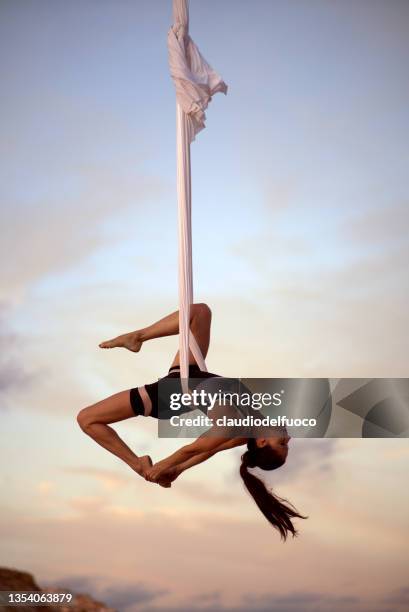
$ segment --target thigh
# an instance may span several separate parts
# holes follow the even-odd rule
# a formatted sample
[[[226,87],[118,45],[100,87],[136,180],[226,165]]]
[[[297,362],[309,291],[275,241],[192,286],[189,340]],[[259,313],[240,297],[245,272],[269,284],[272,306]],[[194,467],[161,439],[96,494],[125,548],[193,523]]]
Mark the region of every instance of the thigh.
[[[90,422],[109,423],[116,422],[136,416],[131,406],[130,399],[130,390],[129,389],[114,394],[96,403],[85,408],[81,411],[83,418]]]

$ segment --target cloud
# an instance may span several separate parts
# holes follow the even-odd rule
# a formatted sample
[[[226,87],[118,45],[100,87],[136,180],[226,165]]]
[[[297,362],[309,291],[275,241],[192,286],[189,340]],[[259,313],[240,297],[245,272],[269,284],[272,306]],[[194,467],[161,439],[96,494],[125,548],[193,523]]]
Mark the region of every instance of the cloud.
[[[318,478],[322,480],[326,477],[330,477],[333,470],[335,469],[339,440],[326,438],[320,439],[311,438],[313,439],[292,438],[289,444],[289,453],[286,463],[278,469],[271,471],[264,471],[256,468],[255,472],[261,479],[273,485],[273,488],[283,485],[292,484],[302,481],[306,478],[314,480]],[[236,449],[234,453],[236,457],[234,468],[228,471],[225,479],[226,485],[232,480],[241,481],[238,468],[240,464],[240,456],[244,450]]]
[[[339,443],[339,439],[297,439],[293,438],[289,444],[289,454],[287,460],[283,467],[271,473],[271,479],[279,485],[288,483],[305,478],[307,473],[311,479],[314,474],[314,478],[330,477],[331,473],[335,468],[337,454]]]
[[[159,179],[141,175],[128,176],[115,167],[94,164],[71,170],[71,175],[76,177],[81,187],[74,193],[66,193],[60,186],[70,173],[66,170],[53,176],[46,195],[32,195],[29,202],[25,196],[10,195],[3,214],[3,223],[7,230],[3,234],[0,246],[0,255],[7,265],[2,267],[0,278],[0,286],[7,289],[7,295],[20,295],[26,285],[37,280],[46,274],[60,272],[77,263],[97,249],[113,242],[120,242],[124,235],[114,231],[107,233],[103,224],[110,218],[117,221],[122,214],[133,207],[135,211],[152,198],[157,197],[163,192]]]
[[[102,496],[92,495],[76,496],[69,499],[68,505],[76,511],[82,514],[85,514],[91,516],[101,512],[108,507],[109,503],[107,499],[103,498]]]
[[[154,592],[151,599],[143,599],[144,594],[143,587],[141,597],[136,585],[136,594],[133,599],[132,588],[129,594],[125,591],[116,601],[105,597],[105,601],[112,605],[118,605],[122,604],[123,608],[138,612],[183,612],[192,610],[198,612],[298,612],[302,610],[306,612],[344,612],[346,608],[351,612],[405,612],[407,603],[406,594],[401,597],[389,597],[380,600],[368,595],[359,596],[337,595],[320,592],[297,591],[286,594],[276,593],[258,594],[250,593],[244,595],[236,605],[229,605],[222,602],[220,592],[202,593],[192,597],[187,601],[181,599],[177,606],[161,606],[152,600],[156,598]],[[157,596],[168,594],[159,591]],[[103,599],[102,593],[98,599]],[[408,589],[402,588],[402,592]],[[396,606],[391,608],[389,604]]]
[[[400,607],[409,609],[409,587],[405,585],[399,588],[392,592],[386,597],[384,599],[385,603],[394,605],[399,611]]]
[[[168,589],[158,589],[156,590],[150,589],[140,584],[129,583],[128,585],[117,585],[108,587],[102,590],[99,595],[99,599],[100,599],[116,609],[124,612],[128,609],[134,609],[135,605],[139,609],[147,604],[169,593]]]
[[[239,492],[231,493],[225,487],[223,490],[217,489],[215,485],[205,483],[202,481],[193,481],[185,482],[177,480],[173,486],[175,491],[179,494],[192,500],[206,504],[221,506],[226,506],[239,499]]]
[[[252,503],[244,497],[229,511],[220,512],[174,508],[172,514],[147,488],[140,491],[148,505],[147,511],[121,514],[111,511],[110,507],[100,508],[95,499],[75,498],[83,512],[57,517],[35,517],[3,510],[0,528],[4,556],[17,567],[22,563],[37,575],[38,571],[50,581],[65,586],[67,578],[73,577],[68,586],[86,591],[104,601],[104,592],[113,589],[113,596],[124,598],[125,603],[139,597],[145,600],[135,606],[135,610],[160,609],[187,609],[191,608],[221,610],[259,610],[268,609],[286,612],[296,610],[297,602],[306,601],[306,609],[328,612],[339,612],[342,602],[353,612],[377,612],[378,607],[360,606],[356,599],[373,592],[374,582],[378,601],[388,596],[393,585],[404,582],[407,552],[404,546],[405,532],[401,529],[389,530],[385,537],[379,538],[382,526],[366,512],[364,523],[341,502],[349,492],[321,491],[314,486],[316,512],[303,527],[299,538],[283,544]],[[322,592],[323,586],[330,584],[331,593]],[[166,500],[172,510],[172,496],[166,495]],[[129,593],[128,586],[136,584],[136,592]],[[134,509],[138,510],[138,495],[134,500]],[[39,548],[42,552],[41,565],[38,559]],[[294,575],[297,581],[297,589],[294,593]],[[306,486],[312,488],[310,478]],[[359,502],[354,496],[354,506]],[[405,597],[400,591],[396,596]],[[163,605],[158,599],[163,596]]]
[[[2,232],[0,255],[5,264],[0,271],[0,290],[6,295],[21,296],[26,286],[48,274],[64,271],[80,262],[99,248],[121,242],[125,236],[132,236],[133,228],[126,216],[131,215],[133,222],[142,210],[147,214],[166,192],[167,179],[157,173],[156,169],[148,169],[154,153],[149,142],[145,142],[136,128],[131,129],[127,118],[119,111],[102,100],[90,100],[79,92],[67,96],[55,89],[54,83],[50,81],[43,88],[27,86],[24,96],[17,95],[13,103],[7,98],[1,120],[3,137],[0,145],[1,169],[0,189]],[[39,131],[41,131],[41,153],[39,153]]]
[[[261,304],[273,304],[270,308],[259,306],[258,318],[242,316],[240,328],[251,327],[252,337],[248,340],[231,332],[231,353],[240,352],[244,339],[251,347],[257,358],[249,359],[248,369],[257,377],[259,372],[267,371],[267,364],[275,376],[387,377],[392,374],[404,377],[408,375],[405,338],[402,332],[409,323],[407,303],[409,292],[405,263],[409,257],[409,247],[404,244],[379,253],[354,257],[352,262],[343,258],[340,264],[329,269],[311,264],[308,270],[291,270],[285,256],[283,265],[278,266],[265,257],[261,269],[262,283],[258,293]],[[333,255],[328,252],[322,258],[328,260]],[[229,327],[223,333],[228,337]]]
[[[145,585],[139,581],[132,582],[117,581],[110,583],[104,575],[87,576],[72,574],[68,574],[58,579],[58,581],[46,582],[47,586],[57,587],[69,589],[76,593],[88,594],[107,605],[119,611],[124,612],[129,608],[133,609],[135,606],[139,609],[149,603],[150,603],[168,593],[167,589],[154,589]]]
[[[73,575],[61,576],[58,581],[52,580],[47,580],[42,583],[41,586],[44,587],[46,586],[53,587],[59,586],[63,588],[71,589],[77,593],[92,593],[96,587],[96,584],[98,580],[97,576],[76,575],[74,573]]]
[[[353,611],[358,607],[359,599],[353,596],[333,595],[322,593],[304,591],[295,591],[284,595],[273,593],[261,595],[255,594],[250,594],[243,597],[243,605],[239,607],[244,610],[251,610],[255,612],[298,612],[302,610],[306,612],[340,612],[346,609]]]
[[[217,602],[221,599],[222,594],[221,591],[213,591],[207,592],[199,593],[194,597],[192,603],[197,603],[198,605],[215,606]]]
[[[372,248],[381,245],[388,246],[402,240],[408,244],[407,228],[409,224],[409,203],[405,200],[386,207],[372,207],[364,211],[354,211],[348,215],[346,219],[340,223],[337,230],[339,235],[344,239],[348,238],[348,245],[370,245]]]
[[[105,488],[110,489],[115,489],[123,487],[135,481],[135,478],[113,470],[82,466],[77,466],[75,467],[68,467],[62,468],[62,471],[66,473],[75,474],[81,476],[90,477],[102,483]]]
[[[45,481],[40,481],[37,485],[37,489],[41,494],[46,495],[50,493],[54,488],[55,490],[55,482],[47,480],[43,480]]]
[[[22,386],[32,387],[38,377],[33,373],[29,373],[24,364],[24,343],[22,335],[13,331],[8,327],[7,320],[10,310],[10,305],[4,301],[0,301],[0,395],[3,399],[1,407],[3,408],[6,404],[6,400],[10,393]]]
[[[267,187],[265,197],[270,204],[255,231],[235,243],[230,249],[235,258],[234,267],[241,269],[248,285],[246,296],[240,295],[240,310],[235,299],[229,304],[216,296],[216,304],[222,304],[226,323],[223,329],[224,342],[230,340],[228,359],[233,363],[238,353],[242,362],[247,359],[247,368],[257,376],[257,371],[273,371],[275,376],[369,376],[386,377],[391,375],[408,376],[405,337],[402,332],[409,324],[408,310],[409,286],[406,262],[409,258],[409,243],[406,229],[409,221],[409,207],[406,200],[393,196],[392,203],[376,200],[337,208],[336,214],[320,204],[311,210],[294,201],[289,206],[275,207],[276,194]],[[243,351],[242,346],[251,346],[251,351]],[[254,305],[252,313],[247,303]],[[257,357],[248,358],[250,352]]]
[[[190,600],[188,604],[182,601],[178,607],[149,607],[145,610],[160,612],[175,612],[179,610],[183,612],[187,610],[221,612],[298,612],[302,611],[309,612],[344,612],[346,609],[351,612],[405,612],[408,601],[408,587],[401,587],[395,595],[391,594],[383,599],[374,597],[369,594],[364,594],[360,597],[354,596],[330,594],[323,592],[295,591],[284,594],[280,592],[274,592],[262,594],[251,593],[245,594],[237,605],[227,605],[220,601],[220,592],[205,593]],[[137,608],[142,611],[146,608]]]
[[[2,337],[0,340],[0,349],[1,353],[0,364],[0,394],[7,392],[27,382],[30,378],[25,372],[23,368],[15,361],[10,358],[7,353],[7,348],[12,340],[9,336],[8,338]]]

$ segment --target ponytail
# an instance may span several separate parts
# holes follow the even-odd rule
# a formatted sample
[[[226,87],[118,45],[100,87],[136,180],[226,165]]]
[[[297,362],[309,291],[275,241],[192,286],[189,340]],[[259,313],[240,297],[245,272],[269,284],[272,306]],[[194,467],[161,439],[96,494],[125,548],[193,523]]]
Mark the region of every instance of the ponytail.
[[[290,518],[309,518],[299,514],[293,506],[286,500],[275,495],[266,488],[262,480],[252,474],[248,471],[248,467],[257,467],[257,453],[248,450],[242,456],[242,462],[240,468],[240,474],[248,491],[254,500],[260,510],[273,527],[279,531],[282,540],[286,541],[289,531],[294,538],[298,533],[293,524]],[[283,463],[278,463],[275,467],[279,467]]]

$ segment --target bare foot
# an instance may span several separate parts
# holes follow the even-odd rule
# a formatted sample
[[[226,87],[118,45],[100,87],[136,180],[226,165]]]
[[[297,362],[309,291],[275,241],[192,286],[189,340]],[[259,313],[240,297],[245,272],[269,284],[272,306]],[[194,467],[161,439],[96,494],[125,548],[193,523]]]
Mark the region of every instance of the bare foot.
[[[136,459],[138,459],[133,468],[140,476],[145,477],[145,474],[152,466],[153,465],[151,457],[148,455],[144,455],[146,456],[141,456]]]
[[[101,348],[107,348],[122,347],[127,349],[133,352],[139,352],[143,343],[141,339],[138,331],[137,331],[124,334],[110,340],[105,341],[100,343],[99,346]]]

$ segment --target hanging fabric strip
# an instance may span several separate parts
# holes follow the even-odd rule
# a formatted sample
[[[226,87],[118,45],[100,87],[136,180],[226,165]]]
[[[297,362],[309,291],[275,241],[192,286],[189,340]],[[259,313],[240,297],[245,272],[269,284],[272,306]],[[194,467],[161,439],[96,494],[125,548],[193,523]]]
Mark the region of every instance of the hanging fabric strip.
[[[176,88],[177,175],[179,241],[179,335],[180,369],[182,379],[188,379],[189,347],[200,368],[206,370],[205,361],[196,340],[190,330],[190,305],[193,301],[192,252],[191,207],[191,180],[190,143],[194,140],[197,133],[205,127],[205,111],[214,94],[218,92],[227,93],[227,87],[221,78],[206,61],[189,35],[189,16],[187,0],[173,0],[173,24],[168,33],[169,68]],[[182,381],[183,389],[187,393],[187,384]]]

